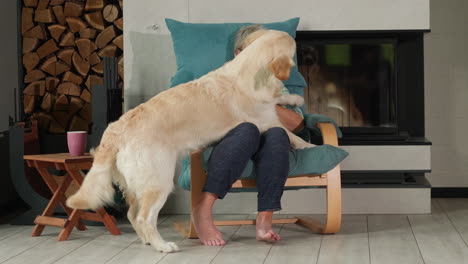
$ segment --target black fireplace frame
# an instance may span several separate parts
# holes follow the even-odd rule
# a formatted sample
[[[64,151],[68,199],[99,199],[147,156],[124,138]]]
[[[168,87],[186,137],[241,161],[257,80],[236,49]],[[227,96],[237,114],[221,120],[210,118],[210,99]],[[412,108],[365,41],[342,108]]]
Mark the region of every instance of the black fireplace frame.
[[[297,31],[296,42],[304,41],[317,42],[329,42],[344,43],[353,40],[366,41],[364,40],[374,41],[391,39],[395,41],[396,53],[395,63],[396,103],[396,129],[389,129],[381,127],[372,128],[366,127],[345,127],[341,128],[344,135],[339,144],[363,144],[363,142],[390,142],[397,143],[414,141],[414,138],[419,138],[415,141],[421,142],[421,138],[425,137],[424,106],[424,45],[423,36],[430,30],[365,30],[363,31]]]

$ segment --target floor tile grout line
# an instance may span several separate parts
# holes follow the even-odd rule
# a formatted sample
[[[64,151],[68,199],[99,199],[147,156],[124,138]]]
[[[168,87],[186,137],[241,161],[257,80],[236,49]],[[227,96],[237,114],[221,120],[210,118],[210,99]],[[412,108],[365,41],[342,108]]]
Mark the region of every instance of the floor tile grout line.
[[[440,204],[439,200],[434,200],[435,202],[450,222],[451,224],[454,228],[458,234],[459,236],[465,244],[466,247],[468,247],[468,243],[467,242],[461,234],[459,230],[456,226],[452,221],[452,220],[446,211],[444,207]]]
[[[214,260],[219,254],[222,250],[232,238],[236,232],[240,229],[241,225],[238,225],[237,228],[231,235],[227,240],[225,244],[221,247],[220,248],[214,257],[210,260],[209,264],[211,264]]]
[[[82,247],[91,242],[95,240],[101,236],[104,235],[107,230],[104,231],[100,234],[94,238],[85,243],[73,250],[69,252],[63,256],[59,258],[53,262],[51,264],[55,263],[69,255],[77,250]]]
[[[275,244],[272,244],[265,257],[263,262],[262,263],[264,264],[266,261],[272,249]],[[283,228],[285,224],[282,224],[278,232],[279,235],[283,229]]]
[[[105,262],[104,263],[104,264],[108,263],[114,259],[115,257],[126,249],[140,240],[140,238],[137,234],[137,238],[133,241],[126,247],[121,250],[114,255]],[[158,223],[157,224],[158,226],[166,222],[171,216],[164,215],[164,218]],[[135,231],[133,227],[130,222],[131,228]],[[153,247],[152,249],[154,250]],[[158,217],[159,219],[159,216]]]
[[[371,251],[370,240],[369,223],[369,215],[366,215],[366,227],[368,243],[368,250],[369,262],[370,264],[372,263],[371,256]]]
[[[318,264],[319,260],[320,253],[324,237],[324,236],[322,233],[321,236],[319,248],[317,255],[316,264]]]
[[[424,256],[423,255],[420,248],[418,241],[416,237],[410,220],[408,215],[406,215],[406,218],[409,224],[410,228],[412,232],[412,234],[418,248],[418,250],[420,254],[422,260],[424,264],[425,264]]]
[[[224,248],[227,244],[234,236],[243,225],[238,225],[237,228],[231,235],[226,242],[225,245],[223,245],[217,253],[212,259],[209,263],[210,264],[214,261],[214,260]],[[244,214],[244,219],[249,219],[250,214]]]
[[[23,230],[27,230],[25,229],[27,228],[20,226],[18,227],[19,231],[13,233],[2,238],[0,238],[0,243],[4,240],[19,233],[25,231]]]
[[[26,249],[11,257],[7,259],[0,262],[1,263],[3,263],[13,258],[18,256],[23,253],[35,247],[40,244],[45,242],[46,241],[53,239],[55,237],[50,237],[52,238],[45,239],[42,241]]]

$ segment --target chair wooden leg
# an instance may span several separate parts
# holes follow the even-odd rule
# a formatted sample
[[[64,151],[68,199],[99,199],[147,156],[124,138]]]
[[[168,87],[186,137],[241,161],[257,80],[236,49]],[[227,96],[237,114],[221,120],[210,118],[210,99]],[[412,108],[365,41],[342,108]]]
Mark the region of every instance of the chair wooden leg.
[[[326,222],[322,231],[323,234],[333,234],[339,232],[341,224],[342,211],[341,204],[342,206],[341,191],[341,182],[340,169],[339,165],[327,173],[327,178],[328,182],[327,187],[327,218]]]

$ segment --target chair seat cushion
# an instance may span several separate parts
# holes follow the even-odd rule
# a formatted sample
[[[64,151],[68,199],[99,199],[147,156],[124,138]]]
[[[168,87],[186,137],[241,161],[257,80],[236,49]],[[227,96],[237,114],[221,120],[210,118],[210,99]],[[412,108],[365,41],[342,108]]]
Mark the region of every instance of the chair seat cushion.
[[[326,173],[332,169],[347,157],[348,152],[337,147],[325,144],[311,148],[303,149],[291,149],[289,153],[289,170],[288,177],[299,176],[299,175],[312,174],[318,175]],[[188,157],[182,161],[182,167],[178,182],[179,186],[187,190],[190,190],[190,158]],[[249,161],[241,176],[241,179],[255,179],[255,173],[253,161]],[[214,147],[208,147],[203,153],[203,167],[206,171],[208,160]]]

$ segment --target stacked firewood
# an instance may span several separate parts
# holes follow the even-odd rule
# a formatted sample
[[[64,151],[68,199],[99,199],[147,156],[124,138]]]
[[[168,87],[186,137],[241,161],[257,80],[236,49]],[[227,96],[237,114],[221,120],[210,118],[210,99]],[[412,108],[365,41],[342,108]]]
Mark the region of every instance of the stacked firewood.
[[[123,35],[122,0],[23,0],[21,33],[22,32],[24,78],[23,103],[25,113],[39,121],[40,128],[52,133],[65,133],[66,131],[89,130],[92,121],[91,112],[92,86],[103,84],[103,57],[119,57],[119,77],[123,81]]]

